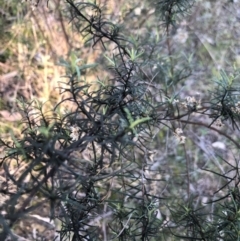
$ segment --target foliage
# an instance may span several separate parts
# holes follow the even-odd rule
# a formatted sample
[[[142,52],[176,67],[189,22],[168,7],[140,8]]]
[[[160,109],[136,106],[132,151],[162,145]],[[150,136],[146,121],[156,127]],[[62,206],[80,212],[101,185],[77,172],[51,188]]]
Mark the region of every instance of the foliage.
[[[240,146],[233,131],[239,131],[239,118],[240,112],[238,78],[238,70],[234,69],[231,74],[222,70],[218,76],[213,89],[203,99],[198,95],[186,95],[182,89],[183,84],[192,76],[191,55],[188,62],[177,53],[182,49],[175,47],[171,35],[177,29],[177,24],[193,6],[193,0],[146,2],[148,9],[141,11],[149,13],[150,23],[139,16],[139,20],[146,29],[137,36],[137,30],[126,23],[118,22],[107,15],[108,5],[87,1],[78,2],[71,0],[66,0],[64,7],[64,18],[70,19],[74,31],[84,38],[86,47],[103,49],[98,63],[82,63],[75,53],[71,52],[69,61],[61,57],[59,64],[65,68],[66,74],[58,89],[61,97],[52,109],[47,108],[46,104],[33,97],[29,102],[23,98],[19,99],[16,107],[22,115],[24,127],[19,138],[12,133],[12,140],[1,138],[1,147],[5,154],[1,158],[1,165],[3,172],[1,191],[5,198],[1,208],[0,220],[1,224],[0,240],[18,240],[19,234],[15,227],[19,222],[36,217],[35,211],[43,209],[43,203],[46,207],[50,224],[52,219],[59,224],[54,226],[54,234],[50,237],[33,235],[34,239],[55,240],[222,240],[239,240],[239,211],[240,199],[239,188],[238,153]],[[101,67],[105,74],[97,76],[94,84],[88,82],[85,73]],[[215,133],[221,141],[209,143],[204,142],[200,134],[207,130],[208,134]],[[195,189],[195,185],[206,185],[207,178],[212,185],[206,190]],[[155,16],[149,11],[156,7]],[[190,150],[199,157],[194,159]],[[154,29],[159,27],[164,28],[161,32]],[[230,151],[225,155],[226,144]],[[156,19],[162,22],[158,26]],[[26,233],[24,238],[30,238]]]

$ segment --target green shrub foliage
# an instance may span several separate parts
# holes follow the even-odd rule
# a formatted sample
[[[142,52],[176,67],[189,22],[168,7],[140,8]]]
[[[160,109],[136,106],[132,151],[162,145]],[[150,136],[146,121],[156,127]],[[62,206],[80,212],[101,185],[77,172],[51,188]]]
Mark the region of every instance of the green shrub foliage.
[[[136,5],[125,17],[125,22],[118,22],[107,15],[108,5],[91,1],[81,1],[65,0],[63,16],[69,19],[75,31],[86,39],[86,48],[102,49],[102,56],[97,60],[98,64],[80,65],[77,59],[74,64],[62,59],[58,62],[66,68],[65,87],[59,88],[63,99],[53,110],[45,111],[44,104],[36,100],[18,100],[18,107],[21,111],[25,127],[20,138],[12,135],[12,142],[1,138],[1,147],[4,153],[1,159],[1,167],[3,171],[3,180],[1,186],[1,194],[7,197],[1,205],[0,221],[1,225],[0,241],[8,237],[12,240],[18,240],[14,227],[21,220],[32,215],[45,204],[48,210],[48,218],[57,222],[54,240],[94,241],[101,240],[147,240],[239,240],[240,197],[239,190],[238,152],[240,145],[234,132],[239,132],[239,87],[235,84],[239,81],[237,69],[231,74],[222,70],[214,84],[214,88],[205,94],[204,98],[185,93],[183,89],[195,66],[179,57],[180,47],[175,46],[171,38],[178,28],[178,22],[186,17],[194,7],[194,1],[181,0],[145,1],[140,15],[135,13]],[[219,136],[221,143],[230,146],[234,157],[232,163],[219,147],[217,153],[208,148],[199,136],[209,132]],[[108,79],[97,76],[93,87],[85,78],[84,73],[101,67]],[[196,191],[196,185],[206,184],[209,177],[211,185],[211,194],[203,194],[210,190]],[[198,157],[195,162],[190,151]],[[150,25],[147,18],[152,19]],[[203,196],[209,197],[202,201]]]

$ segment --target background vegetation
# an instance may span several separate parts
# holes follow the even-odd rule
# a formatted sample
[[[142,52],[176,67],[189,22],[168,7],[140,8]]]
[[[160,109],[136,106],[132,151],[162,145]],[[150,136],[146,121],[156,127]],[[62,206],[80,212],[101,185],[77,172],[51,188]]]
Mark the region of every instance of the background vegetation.
[[[239,85],[240,50],[239,41],[239,1],[205,1],[201,0],[161,1],[84,1],[58,0],[21,2],[0,0],[0,40],[0,67],[1,163],[0,198],[1,206],[0,221],[1,227],[0,240],[197,240],[240,240],[239,150],[239,116],[240,112]]]

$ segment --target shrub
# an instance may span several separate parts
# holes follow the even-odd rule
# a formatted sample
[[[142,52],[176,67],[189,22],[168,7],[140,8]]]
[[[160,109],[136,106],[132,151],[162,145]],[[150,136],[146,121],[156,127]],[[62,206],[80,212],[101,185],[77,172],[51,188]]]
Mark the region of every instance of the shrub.
[[[71,61],[61,59],[58,63],[66,68],[65,82],[59,88],[62,99],[54,108],[46,111],[45,105],[36,99],[31,100],[19,99],[16,106],[22,114],[24,126],[20,137],[16,137],[12,133],[12,142],[1,137],[1,147],[4,151],[1,162],[3,172],[1,186],[1,191],[4,201],[1,207],[1,230],[0,239],[18,240],[21,236],[29,239],[44,240],[212,240],[239,240],[239,214],[240,196],[239,192],[238,151],[240,146],[238,142],[239,118],[239,101],[238,72],[237,68],[231,73],[221,70],[214,83],[214,88],[203,96],[186,92],[183,87],[192,76],[195,60],[185,60],[174,40],[173,35],[181,18],[186,18],[185,14],[192,9],[193,0],[144,2],[145,8],[135,7],[121,18],[127,21],[132,18],[134,22],[114,23],[120,21],[121,16],[108,16],[108,5],[91,2],[66,0],[64,16],[70,19],[74,30],[82,35],[86,41],[86,47],[102,49],[102,54],[94,64],[79,64],[80,59],[76,58]],[[42,232],[33,228],[30,237],[26,230],[26,222],[33,222],[45,209],[48,217],[48,227]],[[88,82],[84,74],[99,67],[103,73],[97,76],[94,85]],[[139,16],[138,11],[150,19]]]

